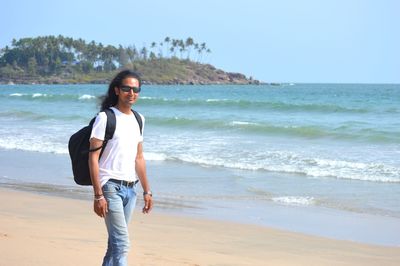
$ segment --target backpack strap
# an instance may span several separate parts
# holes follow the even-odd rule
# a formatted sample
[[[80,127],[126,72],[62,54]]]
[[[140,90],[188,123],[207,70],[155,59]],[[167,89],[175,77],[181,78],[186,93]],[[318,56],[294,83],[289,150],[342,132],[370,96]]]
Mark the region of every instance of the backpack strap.
[[[142,118],[141,118],[140,114],[132,109],[131,110],[135,116],[136,119],[139,125],[140,133],[141,137],[142,136],[143,124]]]
[[[115,114],[113,110],[109,108],[108,108],[103,111],[106,113],[107,118],[107,122],[106,126],[105,135],[104,141],[107,141],[113,138],[114,133],[116,128],[116,118]]]
[[[93,152],[98,150],[101,149],[100,158],[102,154],[106,145],[107,145],[108,140],[112,139],[113,136],[116,128],[116,118],[115,114],[113,110],[109,108],[108,108],[104,110],[104,111],[107,117],[106,129],[105,130],[105,135],[103,143],[104,144],[99,147],[97,147],[93,149],[89,149],[89,152]],[[95,118],[94,117],[90,123],[90,126],[92,126],[95,120]]]

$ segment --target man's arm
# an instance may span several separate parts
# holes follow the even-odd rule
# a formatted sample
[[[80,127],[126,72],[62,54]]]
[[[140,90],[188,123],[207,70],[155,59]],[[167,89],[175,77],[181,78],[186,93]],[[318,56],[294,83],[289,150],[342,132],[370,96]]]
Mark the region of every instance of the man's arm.
[[[94,210],[97,215],[104,218],[108,210],[107,203],[103,195],[99,177],[99,158],[101,150],[100,148],[99,150],[95,151],[89,153],[89,164],[90,174],[94,192]],[[95,138],[90,139],[90,149],[94,149],[103,145],[103,141]]]
[[[138,145],[137,150],[137,155],[135,160],[135,164],[136,172],[138,176],[144,192],[143,196],[144,198],[145,205],[143,208],[143,213],[149,213],[151,210],[153,206],[152,196],[151,194],[150,185],[147,178],[146,169],[146,165],[145,160],[143,154],[143,146],[141,141]]]

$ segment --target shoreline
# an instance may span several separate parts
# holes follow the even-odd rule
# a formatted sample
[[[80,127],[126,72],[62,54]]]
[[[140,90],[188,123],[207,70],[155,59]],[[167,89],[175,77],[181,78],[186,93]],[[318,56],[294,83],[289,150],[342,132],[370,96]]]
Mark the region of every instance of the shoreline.
[[[344,210],[330,209],[318,206],[295,206],[276,203],[263,200],[256,200],[250,196],[246,199],[236,199],[221,195],[213,197],[224,190],[223,186],[229,182],[231,171],[221,168],[204,168],[195,165],[161,161],[148,161],[148,173],[152,178],[153,188],[157,202],[156,208],[162,213],[169,215],[181,215],[195,219],[209,219],[224,222],[231,222],[265,227],[340,240],[346,240],[361,243],[393,247],[399,247],[400,227],[399,218],[373,215],[366,213],[349,212]],[[5,188],[61,198],[85,200],[91,202],[91,188],[77,185],[73,182],[69,159],[66,155],[0,149],[0,157],[2,172],[0,178],[0,189]],[[210,177],[220,179],[212,188],[204,185],[204,179]],[[231,191],[241,190],[232,184]],[[197,195],[194,189],[204,191]],[[137,204],[141,204],[140,196]]]
[[[400,261],[400,248],[362,244],[307,235],[259,226],[160,213],[156,209],[149,215],[143,215],[136,210],[130,227],[132,246],[129,258],[130,265],[312,265],[398,265]],[[3,252],[2,262],[8,265],[92,265],[100,263],[105,249],[106,235],[104,224],[92,211],[91,201],[70,199],[0,188],[0,219],[2,226],[0,233],[0,247]]]

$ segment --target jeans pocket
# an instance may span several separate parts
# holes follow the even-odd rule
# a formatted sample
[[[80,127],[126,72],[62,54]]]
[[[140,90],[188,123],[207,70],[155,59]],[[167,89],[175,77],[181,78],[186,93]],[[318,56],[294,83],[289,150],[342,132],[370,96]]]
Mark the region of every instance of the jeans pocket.
[[[108,182],[102,187],[103,193],[116,193],[121,190],[121,188],[119,184],[117,184],[110,182]]]
[[[137,195],[138,183],[136,183],[133,187],[133,191],[135,195]]]

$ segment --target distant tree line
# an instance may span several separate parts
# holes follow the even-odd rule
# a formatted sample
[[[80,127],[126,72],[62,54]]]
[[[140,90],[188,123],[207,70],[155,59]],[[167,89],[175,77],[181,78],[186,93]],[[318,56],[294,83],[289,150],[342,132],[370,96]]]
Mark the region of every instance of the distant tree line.
[[[185,40],[174,39],[166,36],[162,42],[152,42],[149,48],[145,46],[138,48],[134,45],[127,46],[129,47],[106,45],[92,41],[88,43],[82,39],[75,39],[61,35],[57,36],[47,36],[32,38],[24,38],[17,40],[12,40],[12,44],[0,50],[0,77],[9,77],[17,75],[42,76],[56,75],[63,73],[82,73],[87,74],[95,72],[110,72],[120,68],[133,66],[135,62],[157,60],[166,60],[172,58],[178,58],[182,60],[201,62],[204,56],[212,52],[205,43],[196,43],[190,36]]]

